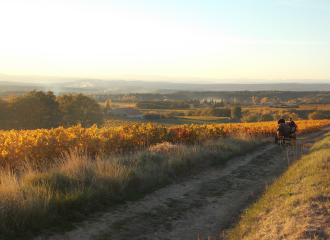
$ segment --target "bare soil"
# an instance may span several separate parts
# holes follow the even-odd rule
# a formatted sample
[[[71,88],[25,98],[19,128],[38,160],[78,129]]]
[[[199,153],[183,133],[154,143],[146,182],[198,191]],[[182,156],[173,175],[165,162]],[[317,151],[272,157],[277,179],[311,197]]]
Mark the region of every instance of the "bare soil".
[[[300,158],[302,154],[307,153],[310,146],[324,135],[330,129],[326,128],[320,132],[298,137],[296,146],[287,145],[283,146],[275,145],[273,139],[270,139],[268,144],[261,147],[252,153],[244,156],[234,158],[227,163],[225,167],[206,170],[183,180],[178,181],[149,195],[138,201],[133,201],[120,205],[117,209],[97,214],[85,222],[75,224],[76,229],[62,234],[57,234],[47,237],[41,236],[34,240],[61,240],[88,240],[93,239],[104,240],[108,239],[115,240],[167,240],[188,240],[197,239],[199,234],[201,240],[208,239],[221,239],[222,232],[235,224],[244,209],[258,199],[272,181],[287,169],[290,163]]]

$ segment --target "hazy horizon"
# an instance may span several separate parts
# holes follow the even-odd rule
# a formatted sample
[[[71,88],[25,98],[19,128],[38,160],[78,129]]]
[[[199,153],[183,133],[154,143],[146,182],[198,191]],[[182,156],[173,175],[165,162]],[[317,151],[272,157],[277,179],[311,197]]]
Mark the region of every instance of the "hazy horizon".
[[[266,84],[287,83],[310,84],[330,84],[330,79],[268,79],[248,79],[244,78],[230,79],[223,79],[201,78],[182,78],[184,77],[179,78],[163,76],[133,75],[126,75],[114,77],[102,77],[98,78],[96,77],[92,78],[70,77],[51,76],[31,75],[12,75],[0,73],[0,82],[6,81],[11,82],[32,84],[34,83],[38,84],[45,83],[43,84],[52,83],[54,84],[59,83],[71,82],[81,80],[91,80],[114,81],[134,81],[157,82],[180,83],[205,84]]]

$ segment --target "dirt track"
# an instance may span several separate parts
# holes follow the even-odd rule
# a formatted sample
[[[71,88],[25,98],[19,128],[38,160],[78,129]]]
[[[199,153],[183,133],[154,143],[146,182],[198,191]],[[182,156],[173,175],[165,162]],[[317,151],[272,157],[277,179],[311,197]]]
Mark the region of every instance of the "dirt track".
[[[272,181],[288,167],[288,163],[308,151],[308,147],[330,129],[330,127],[320,132],[307,135],[303,137],[298,137],[296,147],[286,146],[282,147],[275,145],[272,141],[248,155],[232,159],[222,169],[211,169],[190,177],[190,178],[168,186],[153,193],[138,201],[129,202],[112,211],[97,215],[87,221],[76,225],[77,229],[62,235],[55,235],[47,238],[43,237],[35,238],[39,240],[45,239],[54,240],[65,239],[69,240],[88,239],[109,239],[114,240],[155,239],[188,240],[197,239],[199,233],[202,239],[220,239],[221,232],[231,226],[237,219],[242,210],[252,203],[265,189]]]

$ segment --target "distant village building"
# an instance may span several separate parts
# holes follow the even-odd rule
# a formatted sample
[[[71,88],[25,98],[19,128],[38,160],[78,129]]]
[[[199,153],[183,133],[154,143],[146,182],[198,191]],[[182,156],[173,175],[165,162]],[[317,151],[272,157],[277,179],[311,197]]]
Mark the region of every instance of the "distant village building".
[[[285,105],[290,106],[294,105],[294,103],[284,103]]]
[[[276,103],[272,101],[264,103],[266,105],[276,105]]]
[[[114,109],[111,111],[114,115],[126,117],[133,118],[139,118],[143,119],[143,113],[136,109],[129,107],[125,107],[127,108],[118,108]]]
[[[207,108],[212,106],[208,104],[207,104],[205,104],[200,107],[202,108]]]

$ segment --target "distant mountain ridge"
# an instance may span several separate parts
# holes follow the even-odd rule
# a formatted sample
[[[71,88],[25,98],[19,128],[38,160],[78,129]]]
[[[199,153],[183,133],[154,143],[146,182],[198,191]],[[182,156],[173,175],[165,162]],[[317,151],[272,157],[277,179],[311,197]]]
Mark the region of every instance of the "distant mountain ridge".
[[[111,80],[89,79],[84,79],[64,78],[68,81],[62,82],[58,82],[57,80],[62,78],[53,77],[47,78],[47,82],[31,83],[10,81],[12,76],[3,74],[0,74],[0,90],[5,91],[30,91],[34,89],[47,91],[49,90],[58,94],[71,92],[75,93],[79,92],[86,93],[153,93],[157,92],[162,93],[172,93],[178,91],[270,91],[274,90],[281,91],[330,91],[330,80],[326,83],[285,83],[281,82],[277,83],[196,83],[182,83],[162,81],[154,82],[135,80],[125,80],[115,79]],[[41,76],[29,76],[33,78],[43,79]],[[19,76],[22,81],[25,76]],[[49,81],[53,79],[53,83]]]
[[[187,91],[256,91],[268,90],[291,91],[330,91],[330,84],[316,84],[294,83],[281,83],[273,84],[275,83],[249,84],[240,84],[236,83],[232,84],[209,84],[187,83],[161,82],[132,81],[126,80],[111,80],[107,81],[101,80],[78,80],[76,81],[58,85],[67,88],[95,89],[102,88],[108,92],[133,88],[137,90],[142,90],[140,89],[149,90],[164,90]]]
[[[245,78],[227,79],[229,78],[221,79],[212,78],[194,77],[172,77],[153,75],[137,75],[131,74],[121,75],[121,77],[65,77],[51,76],[29,75],[12,75],[4,74],[0,73],[0,81],[4,81],[34,83],[56,83],[71,82],[79,80],[96,80],[115,81],[119,80],[130,81],[155,82],[183,83],[206,84],[256,84],[281,83],[306,83],[325,84],[330,83],[330,79],[275,79],[271,80],[267,79],[253,79]]]

